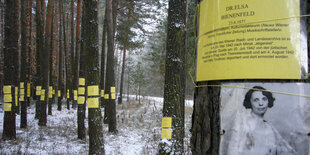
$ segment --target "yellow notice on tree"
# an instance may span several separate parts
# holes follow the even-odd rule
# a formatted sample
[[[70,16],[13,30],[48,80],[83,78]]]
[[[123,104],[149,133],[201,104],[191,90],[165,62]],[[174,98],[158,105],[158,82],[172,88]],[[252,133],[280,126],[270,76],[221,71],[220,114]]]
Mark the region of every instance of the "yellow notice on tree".
[[[88,108],[99,108],[99,98],[88,98],[87,100]]]
[[[74,99],[76,102],[77,98],[77,90],[74,90]]]
[[[27,83],[27,97],[30,97],[31,95],[31,86],[30,88],[31,84],[29,83]]]
[[[104,97],[104,90],[101,90],[101,97]]]
[[[49,86],[49,98],[53,98],[53,87],[51,86]]]
[[[41,93],[40,100],[43,101],[45,101],[45,90],[43,89],[42,88]]]
[[[24,82],[20,82],[20,88],[23,89],[24,87]]]
[[[4,111],[11,111],[12,105],[11,103],[4,103]]]
[[[58,90],[58,97],[61,97],[61,92],[62,91]]]
[[[84,95],[85,93],[85,88],[83,87],[79,87],[78,90],[78,95]]]
[[[83,96],[79,96],[78,99],[78,104],[84,104],[85,102],[85,97]]]
[[[163,117],[162,120],[162,127],[165,128],[163,127],[170,128],[172,127],[172,117]]]
[[[79,78],[79,85],[84,86],[85,84],[85,78]]]
[[[4,86],[3,89],[4,94],[11,94],[11,86]]]
[[[199,33],[196,80],[200,81],[230,79],[300,79],[305,72],[301,70],[309,70],[301,65],[307,63],[304,53],[308,51],[304,46],[305,39],[302,41],[300,22],[300,4],[299,0],[240,0],[236,1],[230,0],[203,0],[200,4]]]
[[[8,103],[12,102],[12,95],[10,94],[4,94],[4,102],[6,103]]]
[[[41,95],[41,88],[43,87],[39,86],[36,86],[36,94],[37,96]]]
[[[161,139],[171,139],[172,137],[172,129],[170,129],[162,128],[161,133]]]
[[[94,85],[92,86],[88,86],[87,90],[88,94],[88,96],[99,96],[99,86],[98,85]]]

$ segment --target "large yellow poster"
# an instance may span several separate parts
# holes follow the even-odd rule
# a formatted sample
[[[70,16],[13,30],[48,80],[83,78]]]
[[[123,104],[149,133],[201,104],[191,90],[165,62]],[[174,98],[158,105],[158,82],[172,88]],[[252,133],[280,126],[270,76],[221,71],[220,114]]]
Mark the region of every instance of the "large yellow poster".
[[[300,4],[299,0],[210,0],[205,0],[200,3],[199,31],[198,46],[196,80],[199,81],[213,80],[234,79],[300,79],[302,75],[301,54],[302,49],[301,44],[302,39],[300,29]]]

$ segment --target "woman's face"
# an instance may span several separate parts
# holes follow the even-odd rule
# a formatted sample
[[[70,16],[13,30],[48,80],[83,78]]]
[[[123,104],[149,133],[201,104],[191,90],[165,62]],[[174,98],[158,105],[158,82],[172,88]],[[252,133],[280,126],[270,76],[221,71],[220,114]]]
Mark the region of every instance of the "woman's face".
[[[263,94],[261,91],[254,91],[252,94],[251,98],[250,102],[251,100],[252,111],[256,114],[260,116],[263,116],[266,111],[267,111],[268,105],[268,98],[264,95]]]

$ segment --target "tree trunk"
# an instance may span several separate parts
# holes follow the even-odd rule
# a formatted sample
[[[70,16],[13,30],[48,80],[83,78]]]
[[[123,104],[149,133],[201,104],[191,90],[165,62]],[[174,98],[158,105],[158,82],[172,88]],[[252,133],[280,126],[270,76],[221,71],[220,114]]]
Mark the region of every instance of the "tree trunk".
[[[16,139],[16,121],[14,109],[15,97],[14,89],[18,86],[18,80],[17,82],[18,76],[18,35],[19,37],[17,25],[18,19],[18,7],[15,1],[11,1],[6,1],[5,12],[5,22],[4,33],[5,31],[4,46],[4,86],[10,86],[6,87],[11,91],[4,91],[5,98],[4,107],[5,112],[4,114],[3,135],[3,139]]]
[[[186,71],[185,67],[186,63],[185,37],[186,31],[185,23],[186,15],[186,1],[174,0],[169,0],[168,19],[168,26],[167,43],[166,66],[165,79],[164,96],[163,117],[172,117],[172,142],[171,146],[174,154],[180,154],[184,153],[183,139],[184,137],[184,112],[185,90],[185,84]],[[160,148],[160,153],[169,153],[170,151],[164,149],[165,143]]]
[[[45,70],[43,71],[48,70],[45,73],[47,77],[48,78],[43,80],[47,80],[47,82],[48,84],[52,76],[50,73],[50,77],[48,77],[50,69],[51,71],[52,69],[52,61],[49,59],[52,59],[53,43],[52,45],[53,35],[53,30],[52,32],[53,24],[53,16],[54,4],[54,0],[49,0],[48,3],[47,13],[46,18],[45,37],[46,37],[45,42],[45,51],[47,52],[48,58],[44,57],[44,59],[48,59],[48,62],[43,61],[45,62],[42,63],[48,63],[47,65],[48,67],[43,69]],[[48,114],[51,115],[52,113],[52,104],[53,100],[52,96],[53,90],[52,86],[51,85],[47,85],[49,86],[44,90],[46,90],[48,95],[46,97],[46,103],[48,103]],[[51,87],[52,89],[50,89]]]
[[[102,48],[101,57],[101,62],[100,79],[100,90],[104,92],[103,93],[101,97],[101,106],[103,109],[104,105],[104,96],[105,92],[104,94],[105,82],[105,74],[106,58],[106,33],[107,29],[106,12],[107,10],[105,9],[104,21],[103,25],[102,38],[102,46],[101,50]],[[105,107],[104,118],[106,118],[107,117],[106,112],[107,112]]]
[[[37,89],[36,90],[36,111],[35,118],[38,119],[39,119],[41,115],[40,112],[41,112],[40,97],[42,84],[41,73],[41,53],[43,49],[44,51],[44,46],[43,34],[44,28],[42,8],[42,0],[37,0],[36,3],[36,71],[35,84]]]
[[[84,65],[81,60],[81,64],[80,62],[80,52],[84,53],[82,48],[81,47],[80,32],[81,14],[81,0],[78,0],[77,7],[77,19],[76,24],[77,22],[76,29],[76,42],[77,40],[76,47],[76,64],[78,69],[75,70],[77,79],[76,80],[80,79],[78,77],[82,76],[85,77],[83,74],[84,74]],[[77,113],[78,121],[78,138],[81,139],[85,139],[86,135],[85,128],[85,122],[84,124],[85,116],[85,101],[79,101],[79,98],[81,98],[85,100],[85,93],[80,93],[80,91],[78,91],[78,109]],[[84,28],[85,18],[84,5],[83,6],[83,30]],[[85,89],[85,85],[86,84],[78,86]],[[76,81],[77,85],[79,85],[79,83],[80,82]],[[78,66],[81,65],[80,67]]]
[[[194,102],[194,110],[192,116],[192,126],[191,131],[192,135],[191,140],[191,149],[193,154],[200,154],[217,155],[219,150],[220,136],[219,138],[220,132],[219,134],[220,128],[219,106],[220,100],[220,87],[199,87],[195,89]],[[198,85],[220,85],[220,82],[204,82],[202,83],[198,83]]]
[[[1,16],[0,17],[0,25],[1,29],[0,27],[1,38],[0,43],[1,41],[0,48],[0,94],[3,94],[2,87],[3,89],[3,58],[4,36],[4,2],[1,1],[0,4],[0,9],[1,7],[0,12]]]
[[[103,131],[102,124],[102,119],[100,106],[99,101],[99,61],[98,57],[99,53],[98,48],[98,38],[97,7],[97,0],[88,0],[84,2],[85,6],[85,29],[86,33],[84,43],[85,48],[87,65],[86,66],[86,83],[88,87],[88,97],[87,101],[88,105],[89,135],[89,154],[105,154],[104,149]],[[95,90],[90,89],[91,87],[95,87]]]
[[[26,128],[27,126],[27,108],[26,91],[27,75],[29,72],[28,73],[27,54],[27,46],[29,41],[27,37],[27,29],[28,31],[27,24],[27,18],[28,14],[27,13],[28,5],[28,1],[24,0],[26,1],[22,1],[21,10],[21,70],[20,68],[21,71],[20,76],[21,74],[20,81],[20,96],[21,112],[20,127],[22,128]]]
[[[70,62],[72,70],[70,72],[71,86],[70,90],[71,88],[71,100],[73,101],[72,105],[72,109],[73,108],[75,109],[77,105],[77,100],[75,100],[75,96],[74,91],[77,91],[76,84],[75,86],[75,81],[73,81],[75,78],[75,74],[73,73],[76,68],[75,64],[73,64],[74,60],[73,59],[75,51],[74,50],[75,44],[74,37],[75,39],[74,26],[74,0],[71,0],[71,47]],[[73,76],[73,80],[72,78]]]
[[[62,38],[63,32],[63,28],[62,24],[63,24],[62,20],[63,20],[62,12],[63,0],[59,0],[59,19],[59,55],[59,68],[58,85],[58,94],[57,92],[58,98],[58,105],[57,110],[61,111],[62,109],[62,100],[64,96],[65,91],[64,90],[64,83],[63,78],[64,80],[63,61],[63,36]]]
[[[106,107],[108,112],[107,117],[108,122],[109,126],[109,132],[117,132],[116,123],[116,111],[115,98],[112,98],[111,90],[111,86],[115,88],[114,66],[114,40],[112,14],[112,0],[107,0],[106,4],[107,14],[107,42],[108,47],[107,60],[107,64],[106,81],[105,90],[109,97],[106,101],[107,105]]]
[[[70,56],[69,52],[67,48],[67,30],[68,26],[66,26],[66,21],[69,21],[67,20],[66,19],[66,11],[65,2],[64,0],[62,5],[63,23],[63,41],[64,47],[65,69],[65,78],[66,82],[64,92],[67,93],[63,95],[66,96],[67,109],[70,110],[70,104],[68,96],[68,94],[70,94],[70,62]]]
[[[54,45],[52,57],[50,60],[53,62],[51,62],[52,68],[51,72],[52,76],[51,77],[51,81],[53,88],[53,103],[57,102],[57,104],[59,104],[57,98],[58,100],[58,92],[59,88],[58,81],[60,79],[59,76],[59,15],[58,11],[59,7],[59,1],[54,1],[54,8],[53,29],[53,47]]]
[[[31,83],[33,76],[33,69],[31,65],[32,63],[32,61],[31,61],[34,54],[31,53],[33,53],[32,48],[32,26],[31,28],[32,22],[32,8],[33,0],[28,0],[27,7],[26,15],[27,13],[26,22],[26,39],[27,39],[26,43],[26,47],[27,63],[27,72],[28,76],[25,78],[27,78],[26,83],[27,81],[27,106],[30,106],[30,101],[32,86],[32,81]]]
[[[50,37],[50,36],[46,38],[49,38],[49,39],[45,39],[46,34],[47,35],[50,35],[50,30],[51,30],[50,24],[51,20],[48,20],[47,23],[46,27],[49,29],[49,33],[48,34],[44,33],[44,25],[38,24],[41,34],[40,32],[38,36],[39,42],[40,43],[44,44],[43,45],[39,45],[40,47],[40,57],[41,55],[40,62],[40,66],[42,67],[41,72],[42,88],[40,100],[40,109],[39,126],[46,126],[47,120],[47,114],[46,109],[47,111],[48,98],[49,80],[48,81],[49,61],[49,50],[46,50],[47,45],[46,47],[45,43],[50,42],[45,40],[50,40]],[[39,23],[44,23],[44,13],[45,12],[41,11],[40,18],[41,19]],[[41,1],[41,5],[43,11],[45,7],[44,0]],[[51,4],[53,3],[48,3]]]
[[[123,89],[124,77],[125,68],[126,58],[126,48],[124,48],[123,52],[123,56],[122,69],[121,73],[120,88],[120,94],[118,100],[118,104],[122,104]]]

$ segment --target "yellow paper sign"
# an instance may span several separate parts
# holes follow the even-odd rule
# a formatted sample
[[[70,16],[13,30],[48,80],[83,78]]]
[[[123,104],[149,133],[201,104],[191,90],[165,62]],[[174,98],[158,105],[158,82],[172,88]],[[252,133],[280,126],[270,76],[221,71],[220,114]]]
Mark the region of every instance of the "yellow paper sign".
[[[99,96],[99,86],[98,85],[94,85],[92,86],[88,86],[87,90],[88,94],[88,96]]]
[[[27,97],[30,97],[31,95],[31,90],[30,83],[27,83]]]
[[[115,92],[115,87],[111,87],[111,93],[115,93],[116,91]]]
[[[15,88],[15,103],[17,107],[18,105],[18,89],[20,88],[16,87]]]
[[[11,86],[4,86],[3,89],[4,94],[11,94]]]
[[[43,88],[41,91],[41,96],[40,100],[43,101],[45,100],[45,90]]]
[[[25,93],[25,89],[20,89],[20,95],[24,95]]]
[[[52,91],[48,91],[50,92],[48,94],[50,99],[53,98],[53,94]]]
[[[88,98],[87,100],[88,108],[99,108],[99,98]]]
[[[36,86],[36,90],[41,90],[43,88],[40,86]]]
[[[23,89],[24,87],[24,82],[20,82],[20,88]]]
[[[4,94],[4,102],[7,103],[12,102],[12,95],[10,94]]]
[[[55,90],[53,88],[53,95],[55,95]]]
[[[105,98],[104,96],[105,99],[109,99],[109,94],[105,94]]]
[[[85,78],[79,78],[79,85],[81,86],[85,86]]]
[[[114,93],[111,94],[111,99],[116,99],[116,94]]]
[[[205,0],[200,3],[199,28],[199,37],[198,45],[196,79],[198,81],[233,79],[300,79],[302,76],[301,65],[305,61],[301,58],[307,50],[302,49],[304,42],[301,35],[300,20],[300,1],[282,0],[265,0],[253,1],[249,0],[243,1],[217,0]]]
[[[74,100],[76,101],[78,97],[77,94],[77,90],[74,90]]]
[[[104,90],[101,90],[101,97],[104,97]]]
[[[25,101],[25,96],[24,95],[20,95],[20,101]]]
[[[4,111],[11,111],[12,107],[12,104],[10,103],[4,103]]]
[[[67,93],[67,97],[69,100],[70,96],[70,90],[68,88]]]
[[[171,139],[172,137],[172,129],[168,129],[162,128],[161,133],[161,139]]]
[[[78,90],[78,95],[85,95],[85,88],[83,87],[79,87]]]
[[[79,96],[78,99],[78,104],[84,104],[85,102],[85,97],[83,96]]]
[[[162,125],[163,129],[164,127],[168,128],[172,127],[172,117],[163,117],[162,120]]]
[[[41,88],[43,87],[39,86],[36,86],[36,94],[37,96],[41,95]]]
[[[49,92],[51,92],[52,94],[53,90],[53,86],[49,86]]]
[[[58,97],[61,97],[61,92],[62,91],[58,90]]]

